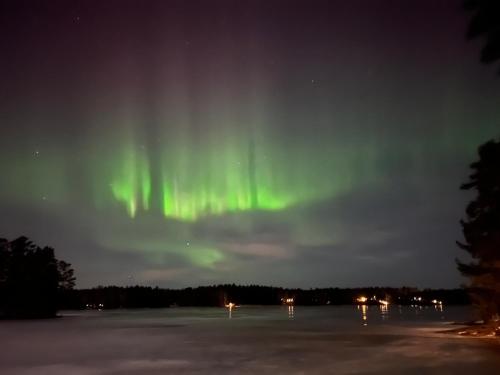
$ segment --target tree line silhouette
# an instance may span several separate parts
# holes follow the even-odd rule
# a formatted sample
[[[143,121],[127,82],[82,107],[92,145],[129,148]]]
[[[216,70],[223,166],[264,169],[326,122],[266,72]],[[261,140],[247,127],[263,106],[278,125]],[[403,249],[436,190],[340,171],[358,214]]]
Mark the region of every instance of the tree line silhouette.
[[[327,288],[305,289],[292,289],[277,287],[253,285],[222,284],[218,285],[179,289],[162,289],[157,287],[133,286],[125,287],[111,286],[65,291],[60,307],[66,309],[106,309],[129,308],[150,308],[180,306],[203,307],[201,306],[222,307],[230,302],[240,305],[279,305],[285,303],[287,298],[293,298],[294,304],[299,305],[313,306],[358,304],[357,299],[362,296],[367,298],[366,303],[378,304],[380,299],[399,305],[431,305],[438,301],[444,304],[466,304],[470,302],[467,293],[464,289],[421,289],[406,287],[401,288],[379,287],[357,288]]]
[[[365,303],[378,304],[380,300],[400,305],[411,305],[434,304],[438,301],[444,304],[468,304],[469,300],[465,289],[439,290],[426,289],[422,290],[408,287],[398,288],[385,287],[296,289],[256,285],[243,285],[227,284],[179,289],[162,289],[157,287],[133,286],[125,287],[111,286],[88,289],[74,289],[75,279],[71,265],[55,257],[53,248],[38,246],[24,236],[11,241],[0,239],[0,318],[41,318],[54,317],[59,309],[105,309],[128,308],[155,308],[177,306],[224,306],[230,302],[245,305],[279,305],[292,298],[295,305],[338,305],[359,303],[359,297],[366,297]]]
[[[55,258],[54,249],[50,247],[39,247],[32,242],[23,236],[11,241],[0,239],[0,317],[7,318],[40,318],[55,317],[63,292],[72,289],[75,284],[74,274],[70,264]]]

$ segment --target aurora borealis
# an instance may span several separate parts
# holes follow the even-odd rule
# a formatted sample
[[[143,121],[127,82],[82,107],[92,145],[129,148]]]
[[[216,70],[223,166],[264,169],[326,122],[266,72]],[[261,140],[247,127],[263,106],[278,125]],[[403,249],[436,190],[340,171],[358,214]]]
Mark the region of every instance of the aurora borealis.
[[[454,258],[462,255],[453,242],[460,237],[459,222],[468,197],[457,188],[466,178],[478,144],[498,135],[500,116],[500,80],[492,69],[478,63],[478,45],[464,39],[468,16],[455,1],[354,1],[206,1],[141,1],[4,2],[0,7],[1,48],[0,155],[0,238],[24,234],[41,243],[54,246],[58,255],[73,264],[80,287],[100,284],[182,286],[228,282],[306,287],[313,286],[408,285],[439,287],[457,286],[461,281],[455,269]]]
[[[320,151],[312,145],[292,145],[293,154],[287,156],[286,146],[278,144],[273,145],[262,136],[240,132],[233,136],[230,129],[222,129],[223,140],[210,139],[211,134],[220,134],[221,130],[210,129],[207,140],[197,140],[195,132],[179,138],[166,136],[158,157],[153,156],[142,147],[124,141],[125,147],[116,151],[117,158],[106,171],[104,179],[110,182],[111,197],[105,193],[105,200],[112,198],[122,204],[131,218],[151,210],[160,210],[166,218],[192,221],[204,216],[255,210],[279,211],[301,203],[312,202],[334,196],[348,190],[352,179],[361,179],[353,164],[356,156],[341,147],[337,147],[336,151],[330,150],[328,144],[322,145]],[[320,163],[323,173],[318,173],[310,168],[310,163]],[[159,161],[154,167],[152,158]],[[167,139],[175,139],[172,143]]]

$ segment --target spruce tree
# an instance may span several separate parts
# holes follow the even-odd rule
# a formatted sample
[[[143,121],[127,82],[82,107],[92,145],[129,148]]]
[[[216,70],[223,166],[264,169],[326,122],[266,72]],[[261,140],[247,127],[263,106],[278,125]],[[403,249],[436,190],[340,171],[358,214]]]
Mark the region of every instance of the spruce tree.
[[[474,303],[478,307],[482,319],[487,323],[494,323],[498,325],[498,319],[500,312],[500,141],[491,140],[479,147],[479,160],[471,164],[472,173],[468,181],[460,187],[465,190],[473,190],[477,193],[475,199],[470,202],[466,209],[466,219],[461,222],[465,242],[456,242],[460,247],[468,252],[472,258],[472,262],[468,263],[457,262],[459,269],[463,275],[469,278],[469,290]]]

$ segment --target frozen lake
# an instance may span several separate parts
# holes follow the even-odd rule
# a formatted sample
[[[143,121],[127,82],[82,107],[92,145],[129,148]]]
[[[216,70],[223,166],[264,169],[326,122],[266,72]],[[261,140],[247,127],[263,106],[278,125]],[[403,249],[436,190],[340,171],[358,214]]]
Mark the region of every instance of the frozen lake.
[[[243,306],[233,310],[230,318],[226,308],[174,308],[168,309],[64,312],[61,319],[33,321],[0,321],[0,374],[60,375],[127,374],[243,374],[247,373],[330,374],[463,374],[470,371],[476,374],[497,374],[500,367],[500,345],[492,339],[477,339],[452,336],[436,332],[449,328],[449,321],[470,319],[470,311],[463,307],[444,307],[443,312],[433,307],[418,308],[391,306],[387,309],[374,306],[363,308],[354,306],[296,307],[279,306],[267,307]]]

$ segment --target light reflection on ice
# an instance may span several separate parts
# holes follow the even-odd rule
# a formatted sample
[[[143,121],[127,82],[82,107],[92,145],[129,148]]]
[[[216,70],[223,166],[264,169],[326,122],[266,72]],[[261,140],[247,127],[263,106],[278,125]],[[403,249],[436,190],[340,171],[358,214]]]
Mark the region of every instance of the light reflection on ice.
[[[180,308],[149,310],[132,310],[73,312],[61,319],[17,322],[0,322],[2,337],[2,349],[0,353],[0,374],[5,375],[67,375],[128,374],[211,373],[215,374],[255,373],[264,374],[289,373],[338,374],[367,373],[461,373],[472,371],[476,374],[494,373],[500,364],[498,355],[481,340],[459,338],[434,333],[447,327],[440,320],[465,320],[469,315],[468,309],[452,307],[440,311],[431,306],[427,310],[389,305],[385,307],[361,305],[313,307],[299,306],[276,306],[270,307],[242,306],[235,310],[222,308]],[[228,320],[228,313],[232,313],[232,319]]]

